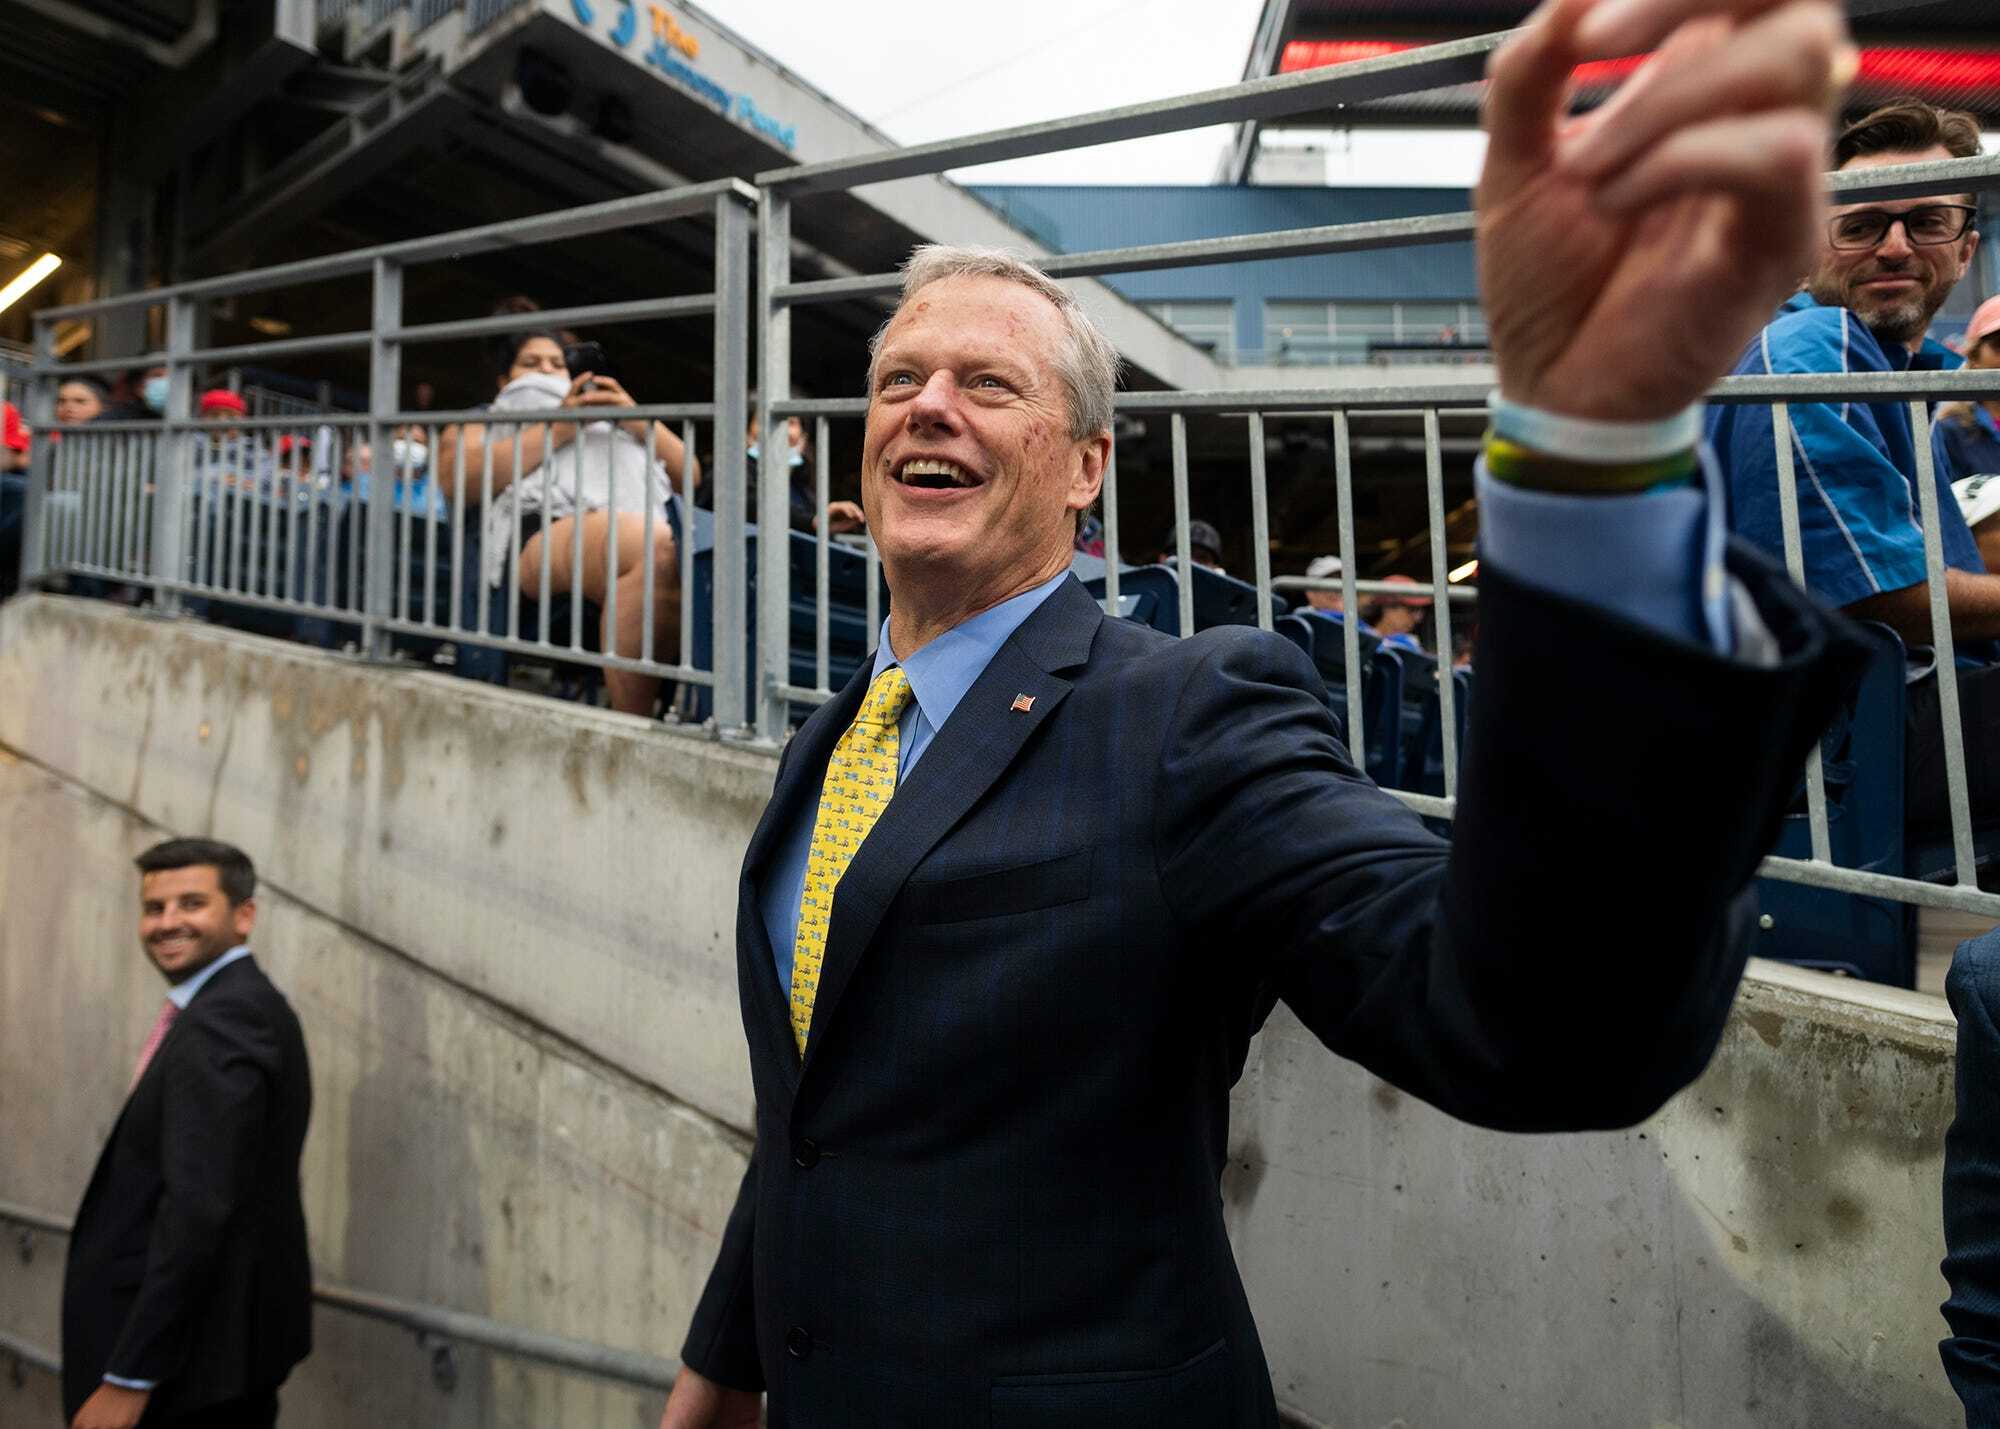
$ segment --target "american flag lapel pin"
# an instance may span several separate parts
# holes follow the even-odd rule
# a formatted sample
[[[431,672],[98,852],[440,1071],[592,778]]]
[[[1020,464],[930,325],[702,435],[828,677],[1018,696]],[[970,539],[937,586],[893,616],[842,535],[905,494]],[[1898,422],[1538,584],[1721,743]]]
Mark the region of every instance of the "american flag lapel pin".
[[[1031,712],[1035,697],[1025,693],[1020,693],[1015,696],[1011,706],[1011,712]]]

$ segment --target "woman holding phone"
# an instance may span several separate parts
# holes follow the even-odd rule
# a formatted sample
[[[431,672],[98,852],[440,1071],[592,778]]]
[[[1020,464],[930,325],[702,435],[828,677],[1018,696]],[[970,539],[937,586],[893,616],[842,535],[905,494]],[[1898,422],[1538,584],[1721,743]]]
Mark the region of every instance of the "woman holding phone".
[[[603,608],[603,651],[634,658],[642,655],[647,583],[652,584],[654,658],[677,649],[680,613],[676,486],[688,457],[678,436],[659,421],[617,418],[618,409],[636,405],[621,383],[603,371],[571,370],[569,352],[603,363],[597,344],[566,345],[564,332],[530,326],[530,309],[521,330],[496,341],[491,352],[497,394],[489,410],[527,419],[446,427],[440,434],[435,469],[441,493],[450,502],[462,472],[467,504],[487,503],[482,534],[487,584],[504,589],[511,561],[521,596],[534,601],[542,595],[545,560],[549,594],[567,593]],[[656,678],[607,667],[603,677],[613,709],[652,715],[660,681]],[[653,509],[651,550],[646,549],[647,508]],[[576,561],[578,523],[582,525],[581,562]],[[608,597],[616,564],[616,603]]]

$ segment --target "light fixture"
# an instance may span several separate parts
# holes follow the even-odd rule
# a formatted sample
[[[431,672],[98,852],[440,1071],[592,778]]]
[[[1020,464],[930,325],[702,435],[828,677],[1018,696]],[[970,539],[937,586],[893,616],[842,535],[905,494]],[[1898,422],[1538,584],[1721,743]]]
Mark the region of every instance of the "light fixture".
[[[1451,570],[1448,576],[1448,582],[1453,583],[1461,582],[1476,573],[1479,563],[1477,559],[1473,559]]]
[[[46,252],[0,290],[0,312],[4,312],[60,266],[62,260],[53,252]]]
[[[289,335],[292,331],[293,325],[287,320],[269,316],[253,316],[248,321],[248,325],[254,330],[267,336],[281,338]]]

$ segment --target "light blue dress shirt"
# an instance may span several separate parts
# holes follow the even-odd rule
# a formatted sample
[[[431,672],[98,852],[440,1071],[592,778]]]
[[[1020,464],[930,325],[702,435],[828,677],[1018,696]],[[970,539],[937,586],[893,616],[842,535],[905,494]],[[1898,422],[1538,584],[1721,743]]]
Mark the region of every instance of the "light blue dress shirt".
[[[169,987],[168,997],[180,1011],[185,1011],[198,992],[214,975],[230,964],[250,955],[252,949],[246,944],[238,944],[180,983]]]
[[[1730,584],[1723,569],[1726,505],[1715,466],[1704,453],[1701,481],[1678,489],[1632,496],[1571,496],[1529,491],[1492,479],[1481,464],[1476,475],[1482,555],[1524,583],[1599,606],[1673,638],[1732,652]],[[899,725],[899,785],[1006,640],[1068,577],[1068,572],[971,618],[899,662],[892,652],[885,619],[870,679],[900,662],[915,695]],[[772,854],[759,895],[759,911],[770,939],[780,987],[789,991],[799,909],[818,803],[816,796],[803,808]]]
[[[168,998],[180,1012],[184,1012],[198,992],[215,974],[228,965],[250,955],[252,949],[246,944],[239,944],[227,951],[193,975],[168,989]],[[156,1387],[157,1382],[129,1379],[105,1373],[102,1381],[126,1389],[149,1392]]]

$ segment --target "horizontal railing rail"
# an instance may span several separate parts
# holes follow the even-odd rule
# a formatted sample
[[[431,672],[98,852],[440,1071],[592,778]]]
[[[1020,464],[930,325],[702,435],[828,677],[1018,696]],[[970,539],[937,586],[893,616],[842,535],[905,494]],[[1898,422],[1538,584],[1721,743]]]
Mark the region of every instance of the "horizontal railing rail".
[[[468,1312],[316,1280],[312,1291],[315,1302],[331,1309],[392,1324],[422,1335],[472,1346],[594,1378],[662,1391],[671,1389],[680,1367],[671,1359],[509,1324]],[[0,1218],[34,1232],[67,1237],[73,1228],[68,1220],[13,1203],[0,1202]],[[0,1331],[0,1351],[55,1375],[60,1373],[60,1359],[53,1353],[11,1333]]]

